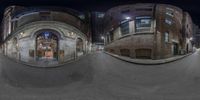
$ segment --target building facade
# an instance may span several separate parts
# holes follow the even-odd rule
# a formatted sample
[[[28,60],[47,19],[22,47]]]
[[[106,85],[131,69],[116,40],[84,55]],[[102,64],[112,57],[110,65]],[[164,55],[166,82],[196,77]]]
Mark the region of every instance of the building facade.
[[[200,48],[200,29],[197,25],[193,24],[193,34],[194,40],[194,44],[196,48]]]
[[[92,36],[93,40],[92,38],[93,42],[92,40],[93,43],[96,42],[98,43],[101,42],[103,43],[103,39],[101,38],[103,35],[104,26],[103,28],[104,23],[103,22],[105,13],[103,12],[92,12],[91,14],[92,18],[91,16],[92,20]]]
[[[92,52],[104,51],[104,43],[100,42],[101,43],[93,43],[92,46]]]
[[[143,3],[135,4],[119,6],[112,8],[106,12],[105,17],[105,25],[104,31],[106,38],[106,45],[105,50],[112,53],[119,55],[126,56],[133,58],[146,59],[160,59],[172,57],[176,55],[192,52],[191,37],[192,39],[192,22],[191,18],[188,13],[184,12],[179,8],[171,5],[161,4]]]
[[[194,33],[193,24],[191,17],[189,14],[190,13],[184,12],[183,15],[183,30],[182,28],[183,32],[183,36],[184,42],[182,43],[186,43],[184,45],[184,47],[186,51],[186,53],[192,52],[193,48],[193,40],[194,42],[193,33]]]
[[[27,7],[15,6],[11,6],[5,9],[4,15],[2,23],[3,29],[2,35],[3,39],[2,50],[5,55],[14,59],[25,62],[29,63],[38,64],[56,64],[63,63],[68,61],[73,60],[83,55],[88,53],[91,49],[91,37],[88,23],[84,19],[83,15],[80,16],[79,12],[71,9],[55,7]]]

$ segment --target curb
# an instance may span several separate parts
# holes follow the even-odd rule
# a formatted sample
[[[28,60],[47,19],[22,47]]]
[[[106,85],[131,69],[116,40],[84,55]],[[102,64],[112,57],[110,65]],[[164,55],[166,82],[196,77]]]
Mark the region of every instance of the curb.
[[[193,54],[195,52],[187,54],[182,56],[178,56],[177,58],[172,57],[170,58],[159,60],[150,60],[146,59],[148,60],[144,59],[145,60],[141,59],[143,60],[139,59],[134,59],[127,57],[125,57],[114,54],[104,51],[104,53],[116,58],[127,62],[141,65],[158,65],[172,62],[182,59]]]
[[[2,54],[1,55],[10,60],[14,62],[19,63],[25,65],[26,65],[33,68],[33,67],[36,68],[45,68],[43,69],[48,68],[53,68],[62,67],[64,65],[75,62],[79,60],[87,55],[89,54],[87,54],[83,55],[76,59],[71,59],[68,61],[60,64],[56,64],[51,66],[42,66],[26,63],[28,62],[25,62],[17,60],[14,59],[9,57]]]

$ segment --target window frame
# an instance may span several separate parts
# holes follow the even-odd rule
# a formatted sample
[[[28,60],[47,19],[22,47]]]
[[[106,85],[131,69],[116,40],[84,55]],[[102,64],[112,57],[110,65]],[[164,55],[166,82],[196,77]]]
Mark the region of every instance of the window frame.
[[[165,14],[169,16],[174,17],[174,9],[170,8],[167,7],[166,10]]]
[[[169,43],[169,32],[167,31],[165,32],[164,33],[164,41],[165,43]]]
[[[172,25],[173,24],[173,20],[169,18],[166,17],[165,19],[165,23],[169,25]]]
[[[130,25],[129,21],[127,21],[125,22],[121,24],[120,23],[120,28],[121,36],[124,36],[130,34]],[[127,31],[124,35],[125,29],[125,28],[129,28],[125,31]],[[124,27],[122,28],[123,25],[126,25],[129,27]],[[122,30],[123,28],[123,32]],[[128,24],[129,25],[127,25],[127,24]]]
[[[135,19],[135,31],[136,33],[145,32],[151,32],[151,31],[153,24],[152,25],[153,18],[150,16],[136,16]],[[150,23],[149,25],[151,26],[147,27],[141,27],[141,26],[139,27],[137,26],[138,22],[137,24],[138,20],[140,20],[140,24],[142,19],[149,19]],[[145,31],[147,30],[148,28],[148,31]],[[145,29],[145,30],[141,30],[144,29]]]

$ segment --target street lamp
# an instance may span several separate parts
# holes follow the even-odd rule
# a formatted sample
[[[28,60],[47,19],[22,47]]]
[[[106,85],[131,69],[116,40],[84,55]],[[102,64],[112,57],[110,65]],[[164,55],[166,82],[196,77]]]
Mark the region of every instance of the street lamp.
[[[103,36],[101,36],[101,38],[103,41],[103,45],[105,45],[105,37]]]
[[[130,20],[132,18],[128,16],[124,19]]]
[[[23,32],[19,33],[22,35],[25,33]]]
[[[101,39],[105,39],[104,36],[101,36]]]
[[[193,37],[192,37],[188,40],[192,41],[193,39]]]
[[[189,39],[193,48],[194,45],[194,41],[193,37],[190,37]]]

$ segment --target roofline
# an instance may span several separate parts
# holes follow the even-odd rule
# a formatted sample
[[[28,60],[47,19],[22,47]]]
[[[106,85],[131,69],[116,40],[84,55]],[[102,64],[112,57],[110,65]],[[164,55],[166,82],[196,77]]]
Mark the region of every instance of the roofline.
[[[129,4],[119,5],[111,8],[106,11],[107,12],[108,12],[121,8],[129,6],[140,5],[162,5],[174,7],[177,9],[182,10],[180,7],[169,4],[157,3],[132,3],[134,4]]]

